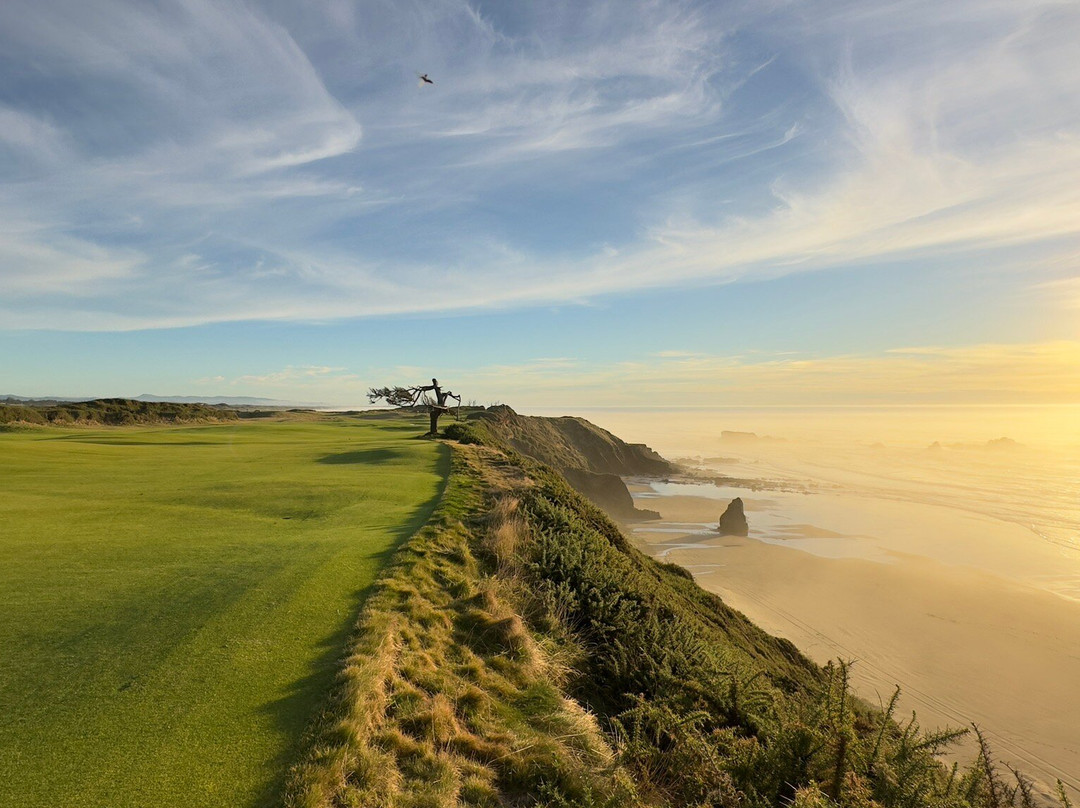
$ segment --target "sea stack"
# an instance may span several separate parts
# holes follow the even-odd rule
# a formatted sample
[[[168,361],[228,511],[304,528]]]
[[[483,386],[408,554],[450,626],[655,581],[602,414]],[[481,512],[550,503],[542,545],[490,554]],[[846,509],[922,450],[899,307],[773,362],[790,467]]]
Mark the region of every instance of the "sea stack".
[[[748,536],[748,524],[745,516],[743,503],[741,498],[734,498],[720,518],[717,529],[720,533],[727,535]]]

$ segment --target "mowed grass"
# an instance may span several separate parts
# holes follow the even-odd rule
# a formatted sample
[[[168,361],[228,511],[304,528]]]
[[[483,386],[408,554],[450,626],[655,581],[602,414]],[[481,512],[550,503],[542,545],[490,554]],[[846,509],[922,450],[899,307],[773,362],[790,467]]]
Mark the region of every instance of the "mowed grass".
[[[172,428],[134,428],[0,433],[0,806],[159,806],[255,806],[276,804],[288,766],[301,754],[304,730],[325,701],[363,595],[394,548],[424,523],[437,502],[450,466],[446,446],[413,438],[425,428],[417,421],[322,416],[318,419]]]

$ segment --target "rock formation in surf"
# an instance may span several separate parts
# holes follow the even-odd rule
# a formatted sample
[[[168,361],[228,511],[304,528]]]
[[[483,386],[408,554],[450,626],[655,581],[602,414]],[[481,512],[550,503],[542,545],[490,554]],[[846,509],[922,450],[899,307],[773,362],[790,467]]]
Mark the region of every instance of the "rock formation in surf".
[[[720,517],[717,529],[720,533],[727,535],[748,536],[748,525],[744,511],[744,506],[741,498],[735,497]]]

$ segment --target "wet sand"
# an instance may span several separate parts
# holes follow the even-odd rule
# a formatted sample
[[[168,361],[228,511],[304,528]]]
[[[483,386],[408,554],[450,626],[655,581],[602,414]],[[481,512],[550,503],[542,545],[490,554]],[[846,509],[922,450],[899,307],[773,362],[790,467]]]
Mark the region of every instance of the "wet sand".
[[[916,710],[922,726],[967,726],[973,721],[987,732],[997,756],[1035,777],[1046,790],[1057,777],[1080,792],[1080,552],[1034,539],[1022,526],[956,508],[835,493],[799,493],[654,483],[631,485],[639,506],[660,511],[663,521],[633,526],[632,534],[642,550],[688,568],[700,583],[772,633],[791,639],[811,658],[822,663],[837,657],[856,661],[852,676],[858,693],[872,702],[887,701],[897,683],[903,688],[898,719]],[[711,529],[729,500],[742,496],[751,528],[751,538],[721,536]],[[971,748],[957,750],[966,760]]]

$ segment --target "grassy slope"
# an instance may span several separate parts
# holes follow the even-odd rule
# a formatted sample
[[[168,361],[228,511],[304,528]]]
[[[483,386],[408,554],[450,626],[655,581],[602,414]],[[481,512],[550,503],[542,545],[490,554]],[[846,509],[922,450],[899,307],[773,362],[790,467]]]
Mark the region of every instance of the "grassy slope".
[[[254,805],[275,802],[287,764],[295,758],[303,729],[324,700],[360,599],[393,547],[427,521],[448,469],[448,452],[442,445],[414,440],[418,424],[338,419],[333,422],[245,423],[219,426],[66,431],[46,430],[0,434],[0,615],[0,804],[17,806]]]
[[[295,769],[285,796],[289,808],[457,808],[461,806],[675,806],[838,808],[1000,808],[1031,805],[1021,786],[1010,786],[985,756],[967,771],[948,774],[932,757],[952,733],[925,733],[852,699],[843,665],[822,670],[697,587],[682,569],[654,562],[635,550],[604,515],[576,495],[556,473],[520,456],[483,445],[456,447],[448,490],[430,523],[398,552],[367,603],[350,643],[350,656],[302,764]],[[453,429],[463,443],[489,443],[483,430]]]
[[[793,690],[822,684],[820,672],[788,643],[771,638],[687,580],[630,549],[606,517],[574,494],[556,475],[521,458],[477,448],[458,447],[447,495],[432,521],[400,551],[367,604],[352,642],[352,655],[311,755],[290,783],[288,804],[305,808],[337,806],[435,806],[676,804],[635,765],[624,765],[613,751],[610,719],[635,703],[627,693],[649,693],[662,669],[685,685],[721,663],[745,680],[761,667],[770,671],[762,685]],[[552,503],[584,521],[549,544],[540,502]],[[634,608],[631,623],[606,610],[597,583],[618,589],[616,612]],[[720,646],[706,651],[699,643],[718,640]],[[597,564],[587,571],[569,558]],[[677,690],[670,677],[661,686]]]
[[[531,805],[551,794],[564,795],[576,805],[589,806],[593,797],[627,797],[634,791],[625,772],[619,768],[596,720],[562,692],[568,673],[557,644],[530,632],[513,607],[514,589],[493,573],[482,539],[503,534],[513,513],[504,508],[489,512],[491,489],[520,474],[513,467],[500,471],[479,462],[474,451],[457,451],[446,494],[430,523],[401,549],[380,580],[360,616],[336,693],[315,731],[307,759],[296,768],[285,797],[289,808],[486,806],[512,804]]]

